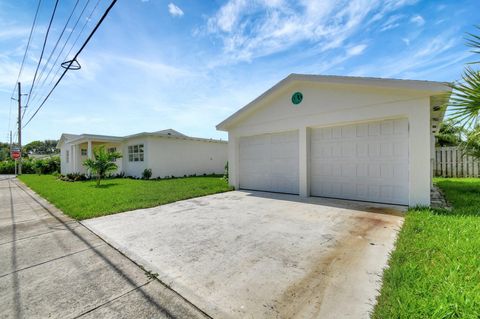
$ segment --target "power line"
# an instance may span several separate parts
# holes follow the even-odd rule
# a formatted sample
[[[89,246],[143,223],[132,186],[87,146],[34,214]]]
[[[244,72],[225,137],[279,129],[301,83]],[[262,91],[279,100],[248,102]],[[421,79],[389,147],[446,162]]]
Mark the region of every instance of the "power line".
[[[90,0],[87,0],[75,23],[70,32],[60,51],[52,65],[47,75],[40,84],[40,86],[39,90],[41,90],[45,85],[45,84],[50,77],[51,74],[54,68],[57,64],[58,60],[64,51],[72,35],[74,34],[80,20],[89,4]],[[39,92],[37,91],[32,98],[32,102],[38,97],[40,96]],[[53,80],[58,73],[55,73],[54,78],[53,76],[52,80],[49,85],[50,85]]]
[[[30,44],[32,36],[35,26],[39,10],[42,0],[39,0],[36,10],[34,18],[31,29],[29,35],[26,48],[25,51],[21,64],[18,76],[17,75],[17,80],[15,81],[15,85],[12,91],[11,98],[13,98],[17,85],[18,82],[22,73],[27,54]]]
[[[38,3],[34,17],[34,18],[31,29],[29,35],[26,48],[25,51],[21,64],[18,76],[13,89],[12,91],[10,103],[9,118],[8,130],[10,131],[11,125],[11,115],[13,99],[15,91],[16,88],[22,73],[28,50],[30,45],[33,32],[34,31],[38,15],[39,10],[42,0],[39,0]]]
[[[44,52],[45,50],[46,44],[52,23],[55,15],[59,0],[56,0],[53,12],[52,13],[46,33],[44,40],[43,46],[41,52],[41,53],[36,69],[33,79],[32,84],[29,91],[26,104],[22,118],[25,113],[26,107],[29,107],[28,106],[33,88],[34,87],[38,71],[42,61]]]
[[[101,0],[97,0],[97,1],[90,14],[86,19],[79,33],[78,33],[76,38],[70,48],[64,59],[64,61],[66,61],[70,55],[70,54],[83,33],[87,25],[97,8]],[[61,51],[57,57],[53,65],[54,67],[57,63],[58,59],[63,52],[69,40],[73,33],[73,32],[81,18],[90,0],[87,0],[86,4],[77,20],[75,25],[67,40],[64,44]],[[60,65],[57,70],[46,87],[51,86],[55,79],[62,69]],[[52,68],[49,73],[54,69]],[[47,74],[47,78],[48,80],[48,76]],[[31,113],[30,111],[29,114]]]
[[[23,127],[27,126],[40,110],[48,99],[49,97],[71,67],[75,61],[78,65],[77,59],[80,54],[86,46],[93,36],[94,34],[107,16],[117,1],[118,0],[113,0],[93,29],[83,44],[72,59],[61,64],[66,66],[64,71],[53,87],[47,95],[34,113],[24,125]]]
[[[50,61],[54,53],[57,48],[60,41],[63,36],[66,29],[77,7],[80,0],[77,0],[73,8],[71,13],[66,22],[55,44],[40,73],[38,77],[38,79],[39,83],[42,79],[45,70],[49,64]],[[34,97],[41,88],[41,84],[39,88],[39,89],[35,91]],[[22,119],[25,114],[25,110],[22,116],[22,117]]]

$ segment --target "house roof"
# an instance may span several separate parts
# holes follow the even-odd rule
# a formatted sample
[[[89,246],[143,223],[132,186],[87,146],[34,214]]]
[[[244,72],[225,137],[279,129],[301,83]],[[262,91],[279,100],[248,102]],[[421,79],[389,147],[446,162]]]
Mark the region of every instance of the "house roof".
[[[78,138],[80,135],[75,134],[63,133],[60,138],[56,146],[56,148],[60,148],[62,145],[64,143],[70,140],[72,140]]]
[[[295,83],[302,82],[309,82],[329,84],[348,85],[383,88],[408,90],[426,93],[431,96],[443,96],[443,99],[439,98],[434,101],[439,102],[444,102],[448,101],[449,94],[451,90],[448,82],[441,82],[417,80],[410,80],[387,78],[365,77],[342,76],[324,75],[298,74],[291,74],[279,82],[223,121],[216,126],[217,130],[227,131],[229,127],[244,116],[256,110],[261,105],[260,102],[281,90]],[[437,118],[441,116],[440,122],[445,111],[443,107],[443,112],[436,114]]]
[[[90,140],[97,142],[120,142],[127,141],[133,138],[151,136],[157,137],[172,138],[200,141],[205,141],[219,143],[227,143],[226,141],[214,139],[191,137],[172,129],[163,130],[152,132],[143,132],[135,134],[125,136],[121,137],[117,136],[100,135],[90,134],[79,134],[81,135],[63,133],[56,148],[60,148],[63,143],[70,143],[75,144],[84,143]]]

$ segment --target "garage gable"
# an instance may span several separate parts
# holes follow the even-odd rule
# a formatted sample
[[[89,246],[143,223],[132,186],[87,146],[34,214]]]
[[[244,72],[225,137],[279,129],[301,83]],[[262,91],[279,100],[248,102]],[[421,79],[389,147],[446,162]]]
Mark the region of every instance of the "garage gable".
[[[403,92],[387,90],[377,90],[369,88],[349,87],[311,83],[300,82],[284,88],[273,97],[265,101],[254,111],[238,121],[235,125],[245,127],[258,127],[276,121],[282,121],[286,119],[297,119],[302,119],[308,121],[311,116],[322,116],[322,114],[332,114],[344,111],[358,111],[363,108],[367,109],[377,105],[390,105],[394,108],[399,106],[403,101],[409,101],[415,99],[424,99],[424,97],[417,95],[411,93],[407,95]],[[296,93],[301,93],[303,97],[302,102],[298,104],[292,104],[292,96]]]
[[[353,77],[307,75],[291,74],[221,123],[217,125],[217,129],[227,131],[234,129],[238,126],[253,126],[282,119],[342,110],[357,109],[382,104],[390,104],[394,107],[401,107],[401,102],[417,99],[429,99],[433,96],[440,96],[444,97],[436,100],[437,104],[445,101],[445,96],[450,90],[446,83],[427,81],[369,78]],[[303,98],[299,104],[293,103],[292,99],[296,93],[301,93]]]

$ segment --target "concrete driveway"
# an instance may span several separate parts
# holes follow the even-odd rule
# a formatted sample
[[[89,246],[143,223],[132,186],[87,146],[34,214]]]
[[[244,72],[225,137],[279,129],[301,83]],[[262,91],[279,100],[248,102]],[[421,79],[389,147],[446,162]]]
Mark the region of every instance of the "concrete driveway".
[[[318,198],[301,199],[297,196],[256,192],[235,191],[227,193],[202,197],[153,208],[140,210],[83,221],[86,226],[129,257],[159,274],[159,279],[211,316],[217,318],[368,318],[380,286],[381,275],[403,220],[400,207]]]

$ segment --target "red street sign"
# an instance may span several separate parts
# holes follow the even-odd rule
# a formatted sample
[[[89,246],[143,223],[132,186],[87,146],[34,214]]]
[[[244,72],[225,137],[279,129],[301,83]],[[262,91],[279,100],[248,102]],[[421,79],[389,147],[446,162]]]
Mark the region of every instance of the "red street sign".
[[[16,159],[20,158],[21,154],[20,151],[14,150],[11,153],[11,157],[14,159]]]

